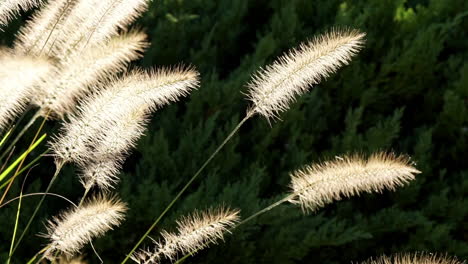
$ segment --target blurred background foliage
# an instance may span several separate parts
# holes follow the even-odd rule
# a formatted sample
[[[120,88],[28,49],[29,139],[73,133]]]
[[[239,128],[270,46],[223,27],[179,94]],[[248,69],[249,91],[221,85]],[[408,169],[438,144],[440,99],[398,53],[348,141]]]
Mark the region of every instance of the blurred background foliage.
[[[187,98],[156,113],[147,132],[125,164],[117,192],[131,207],[126,222],[94,243],[106,263],[118,263],[191,176],[244,115],[249,105],[243,94],[250,75],[259,67],[271,62],[278,55],[301,42],[334,26],[348,26],[368,32],[366,48],[352,63],[302,97],[277,121],[270,124],[261,117],[252,118],[216,158],[165,219],[160,228],[172,228],[177,217],[197,209],[223,204],[241,208],[243,216],[248,216],[282,196],[288,189],[290,171],[310,163],[353,152],[367,153],[380,150],[408,153],[423,172],[410,185],[395,192],[367,195],[337,202],[315,213],[305,215],[296,206],[284,205],[237,229],[222,242],[188,259],[189,263],[352,263],[385,253],[414,251],[445,252],[463,259],[468,258],[468,50],[468,0],[383,0],[379,1],[307,0],[160,0],[152,2],[149,9],[135,26],[144,29],[152,42],[143,59],[135,64],[145,67],[177,64],[181,62],[194,65],[202,74],[201,87]],[[48,198],[40,219],[17,251],[15,263],[23,263],[46,242],[33,234],[44,232],[44,219],[69,205],[55,198]],[[46,158],[30,174],[25,193],[44,189],[54,169],[51,158]],[[77,199],[83,192],[72,166],[68,166],[52,191]],[[16,206],[3,211],[0,220],[0,243],[3,252],[11,237],[11,223],[16,213]],[[20,18],[1,34],[1,41],[8,45],[22,22]],[[37,198],[24,198],[21,226],[25,224]],[[91,263],[98,263],[88,247],[86,253]],[[57,130],[59,123],[48,122],[48,130]],[[150,236],[158,239],[157,231]],[[149,238],[145,244],[151,246]]]

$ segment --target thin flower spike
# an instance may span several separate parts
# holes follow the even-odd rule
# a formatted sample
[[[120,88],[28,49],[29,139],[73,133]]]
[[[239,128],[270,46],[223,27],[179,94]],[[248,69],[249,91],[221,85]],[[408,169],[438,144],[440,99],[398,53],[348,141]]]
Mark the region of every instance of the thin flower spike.
[[[65,124],[61,134],[52,142],[51,147],[55,154],[57,161],[69,162],[71,161],[80,164],[87,164],[91,156],[93,158],[94,146],[98,146],[102,136],[119,127],[116,125],[125,115],[139,107],[145,107],[145,111],[149,113],[158,109],[171,102],[175,102],[181,97],[186,95],[198,86],[198,72],[189,68],[177,67],[173,69],[162,69],[151,72],[134,71],[126,76],[111,83],[108,88],[89,96],[79,108],[79,112],[75,115],[70,116],[70,122]]]
[[[86,189],[96,186],[102,189],[107,190],[111,188],[118,180],[117,175],[126,156],[135,145],[139,137],[143,135],[148,120],[148,116],[144,107],[139,107],[134,110],[127,113],[119,120],[117,120],[113,127],[100,136],[96,141],[96,145],[93,146],[93,152],[86,164],[80,165],[82,172],[81,177],[81,182]]]
[[[466,263],[460,261],[455,258],[449,257],[445,257],[437,254],[427,253],[406,253],[404,254],[397,254],[392,256],[386,257],[388,256],[382,256],[378,258],[374,259],[369,259],[361,264],[461,264]]]
[[[51,257],[58,253],[64,254],[67,256],[71,256],[79,251],[82,247],[88,243],[94,238],[101,236],[108,231],[119,225],[123,221],[125,213],[127,209],[126,205],[117,198],[108,198],[102,195],[90,199],[81,206],[73,209],[58,216],[49,221],[47,227],[47,234],[44,236],[50,240],[47,251],[43,255],[47,257]]]
[[[268,118],[276,118],[280,112],[287,110],[296,97],[306,92],[311,85],[317,84],[321,81],[337,71],[340,67],[349,63],[351,59],[363,46],[365,34],[355,30],[341,29],[334,29],[329,32],[314,38],[310,41],[302,44],[297,48],[291,50],[276,60],[276,61],[257,72],[248,85],[248,97],[253,103],[253,112],[260,114]]]
[[[363,192],[380,192],[386,189],[393,190],[397,187],[402,186],[415,178],[414,174],[421,173],[410,162],[409,158],[392,154],[380,153],[371,155],[368,159],[366,159],[357,155],[341,157],[334,160],[312,165],[291,173],[291,184],[292,194],[296,196],[291,202],[300,204],[304,210],[309,210],[313,211],[333,201],[359,194]]]
[[[19,14],[20,10],[28,10],[33,7],[37,6],[41,1],[35,0],[4,0],[0,1],[0,26],[4,26],[5,25],[10,21],[17,15]]]
[[[112,39],[102,46],[88,48],[83,53],[77,54],[66,60],[55,68],[36,89],[32,98],[32,103],[40,107],[43,115],[50,111],[51,115],[62,118],[67,112],[71,112],[74,109],[78,99],[88,92],[90,88],[97,87],[99,83],[104,82],[111,76],[125,70],[129,62],[139,58],[144,50],[148,45],[145,34],[138,32],[131,32]]]
[[[189,216],[177,222],[177,233],[162,232],[163,239],[159,242],[155,242],[155,248],[152,252],[144,250],[141,250],[132,256],[132,260],[140,264],[152,264],[159,263],[162,259],[166,258],[172,261],[176,260],[179,254],[188,254],[205,248],[219,240],[223,240],[223,234],[227,232],[239,222],[239,211],[226,208],[221,208],[217,209],[212,209],[205,212],[196,212]]]
[[[47,73],[52,67],[48,60],[43,58],[38,58],[13,54],[9,51],[4,49],[0,49],[0,117],[0,130],[4,129],[7,124],[16,116],[24,110],[24,107],[28,101],[32,91],[32,85]]]

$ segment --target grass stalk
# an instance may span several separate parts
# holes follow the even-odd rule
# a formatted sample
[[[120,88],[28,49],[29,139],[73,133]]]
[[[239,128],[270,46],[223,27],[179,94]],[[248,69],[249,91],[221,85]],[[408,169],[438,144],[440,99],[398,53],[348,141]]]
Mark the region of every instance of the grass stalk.
[[[46,150],[32,161],[25,166],[17,173],[16,177],[26,170],[28,169],[37,163],[40,158],[41,158],[49,152],[49,150]],[[9,183],[10,182],[14,179],[14,176],[11,177],[11,178],[6,181],[6,182],[1,185],[0,186],[0,190],[6,187]],[[0,204],[0,208],[5,204],[5,203],[1,205]]]
[[[16,136],[5,151],[3,153],[1,157],[0,155],[0,160],[2,160],[4,158],[5,154],[9,152],[15,145],[18,141],[34,123],[37,119],[41,116],[39,110],[38,110],[31,119],[21,130]]]
[[[24,134],[35,122],[40,116],[40,110],[38,110],[31,119],[22,129],[16,136],[13,140],[9,145],[8,147],[3,153],[0,157],[0,161],[3,159],[6,154],[7,153],[11,150],[18,141]]]
[[[60,172],[64,164],[64,162],[62,161],[56,164],[56,170],[43,195],[42,195],[41,199],[35,209],[26,226],[13,249],[12,254],[13,254],[19,245],[22,239],[26,233],[32,223],[42,204],[45,198],[52,186]]]
[[[137,243],[132,249],[126,256],[125,259],[120,263],[122,264],[126,263],[135,251],[144,240],[157,225],[162,219],[165,215],[172,207],[181,196],[195,180],[201,173],[204,169],[218,153],[225,145],[236,133],[240,128],[249,118],[253,116],[254,112],[249,110],[246,115],[231,132],[204,163],[180,191],[164,210],[140,239]]]

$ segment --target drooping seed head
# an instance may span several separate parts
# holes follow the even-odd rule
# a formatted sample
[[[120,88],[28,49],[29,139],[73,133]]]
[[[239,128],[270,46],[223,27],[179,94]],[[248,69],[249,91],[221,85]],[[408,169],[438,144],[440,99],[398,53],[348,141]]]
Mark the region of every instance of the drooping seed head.
[[[46,59],[39,57],[33,57],[14,54],[10,51],[5,49],[0,49],[0,117],[0,131],[16,116],[24,110],[24,107],[28,101],[32,91],[34,83],[48,73],[52,67],[51,63]]]
[[[5,25],[9,22],[16,16],[18,15],[21,10],[25,11],[30,9],[38,5],[42,2],[38,0],[2,0],[0,3],[0,26],[4,26]]]
[[[310,41],[302,44],[297,48],[291,50],[263,69],[259,70],[253,77],[249,85],[248,97],[253,103],[253,112],[260,114],[268,118],[276,118],[280,112],[287,110],[296,97],[304,93],[313,85],[317,84],[334,73],[342,66],[348,64],[353,56],[362,48],[365,34],[355,30],[341,29],[334,29],[329,32],[314,38]]]
[[[131,32],[114,38],[100,46],[89,47],[81,53],[70,57],[63,61],[38,85],[32,98],[32,102],[41,108],[43,114],[50,111],[52,116],[61,117],[75,108],[78,99],[83,97],[91,89],[98,87],[100,83],[105,82],[114,75],[125,70],[129,62],[140,57],[143,51],[148,44],[145,40],[147,35],[139,32]]]
[[[96,144],[93,147],[92,156],[89,157],[85,164],[79,165],[82,172],[81,177],[81,182],[86,189],[96,186],[102,189],[107,190],[111,188],[118,180],[117,176],[126,157],[132,148],[134,148],[138,139],[143,135],[148,120],[146,110],[143,106],[124,114],[121,118],[117,120],[112,128],[106,131],[95,140]]]
[[[291,174],[291,185],[292,193],[296,195],[298,199],[291,201],[301,205],[304,210],[315,210],[333,201],[359,194],[363,192],[380,192],[386,189],[393,190],[415,178],[414,174],[421,173],[410,162],[409,158],[392,154],[380,153],[372,155],[366,159],[358,155],[341,157],[334,160],[325,162],[320,164],[314,164],[296,171]]]
[[[402,254],[397,254],[390,256],[382,256],[375,259],[372,258],[362,263],[363,264],[461,264],[465,263],[458,260],[456,258],[444,256],[438,254],[428,253],[404,253]]]
[[[221,208],[217,209],[212,209],[205,212],[196,212],[189,216],[177,222],[177,233],[172,233],[164,231],[162,233],[163,240],[155,243],[155,249],[152,251],[141,250],[133,255],[131,259],[140,264],[153,264],[158,263],[164,258],[174,261],[180,254],[185,254],[192,253],[207,247],[211,244],[223,239],[223,235],[239,221],[239,211],[226,208]]]
[[[81,206],[77,208],[72,209],[57,216],[48,222],[47,229],[47,234],[45,235],[50,241],[48,249],[45,253],[45,257],[51,257],[56,253],[61,253],[70,256],[78,252],[82,247],[88,243],[94,238],[101,236],[108,231],[119,225],[124,218],[124,214],[127,209],[126,205],[117,198],[108,198],[102,195],[90,199]]]
[[[84,99],[77,114],[70,117],[70,122],[66,123],[60,135],[51,143],[51,147],[59,161],[71,161],[80,164],[85,164],[93,154],[103,136],[118,128],[118,124],[124,116],[138,108],[143,107],[147,113],[154,111],[171,102],[177,101],[181,97],[186,95],[198,86],[198,73],[190,68],[179,67],[172,69],[163,69],[150,72],[134,71],[123,78],[110,83],[107,88]],[[115,135],[119,135],[117,130]]]

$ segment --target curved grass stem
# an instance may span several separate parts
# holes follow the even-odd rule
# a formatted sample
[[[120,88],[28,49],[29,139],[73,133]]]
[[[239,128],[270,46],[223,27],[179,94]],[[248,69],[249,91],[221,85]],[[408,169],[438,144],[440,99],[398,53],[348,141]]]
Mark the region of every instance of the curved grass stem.
[[[122,264],[126,263],[131,256],[139,246],[150,233],[157,225],[162,219],[165,215],[172,207],[181,196],[195,180],[201,173],[204,169],[218,153],[225,145],[236,133],[245,122],[251,117],[252,117],[255,112],[249,110],[246,115],[231,132],[217,148],[205,162],[180,191],[164,210],[140,239],[137,243],[132,249],[126,256],[125,259],[120,263]]]
[[[35,209],[26,226],[18,240],[12,251],[12,255],[13,254],[19,245],[22,239],[26,233],[32,223],[42,204],[45,198],[59,174],[64,164],[64,162],[62,161],[56,164],[56,170],[43,195],[42,195],[41,199]]]

